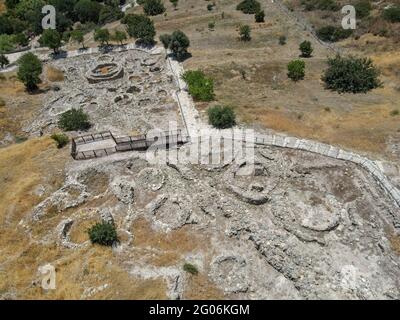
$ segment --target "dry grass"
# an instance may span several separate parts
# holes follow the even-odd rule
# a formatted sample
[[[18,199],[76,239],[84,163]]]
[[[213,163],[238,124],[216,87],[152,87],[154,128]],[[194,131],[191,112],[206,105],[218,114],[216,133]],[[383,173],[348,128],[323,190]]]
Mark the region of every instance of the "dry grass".
[[[17,80],[15,72],[1,75],[3,76],[0,80],[0,95],[5,104],[0,107],[0,141],[8,132],[15,136],[19,136],[23,135],[22,128],[24,122],[32,119],[36,112],[38,112],[42,103],[42,95],[37,94],[31,95],[26,92],[22,83]]]
[[[52,66],[47,66],[46,70],[46,74],[47,78],[50,82],[60,82],[64,81],[64,75],[63,71],[56,68]]]
[[[0,0],[0,14],[6,12],[7,8],[6,7],[5,2],[4,0]]]
[[[390,242],[393,249],[399,256],[400,254],[400,235],[393,235],[389,237]]]
[[[209,279],[206,275],[200,273],[196,275],[188,275],[187,281],[183,295],[183,299],[193,300],[191,299],[208,300],[217,300],[224,299],[224,295],[222,291],[215,286]]]

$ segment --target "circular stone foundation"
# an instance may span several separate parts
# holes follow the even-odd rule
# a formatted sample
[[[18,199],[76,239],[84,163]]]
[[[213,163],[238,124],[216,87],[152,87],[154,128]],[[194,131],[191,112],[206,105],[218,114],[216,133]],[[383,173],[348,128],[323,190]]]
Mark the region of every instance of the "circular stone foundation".
[[[119,65],[115,63],[111,62],[105,62],[107,63],[102,63],[98,64],[95,68],[91,70],[86,74],[86,78],[88,79],[89,83],[96,83],[104,81],[109,81],[117,79],[122,78],[124,73],[123,68]]]

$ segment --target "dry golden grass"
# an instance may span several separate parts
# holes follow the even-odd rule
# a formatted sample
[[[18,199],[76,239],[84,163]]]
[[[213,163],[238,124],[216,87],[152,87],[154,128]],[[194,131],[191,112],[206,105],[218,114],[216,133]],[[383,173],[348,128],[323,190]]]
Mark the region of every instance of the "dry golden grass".
[[[225,298],[223,292],[219,289],[210,281],[208,277],[201,273],[196,275],[192,275],[188,276],[188,280],[184,289],[183,298],[189,300],[193,299],[206,300],[219,300]]]
[[[390,242],[393,249],[399,256],[400,254],[400,236],[398,235],[393,235],[389,237]]]
[[[47,66],[46,71],[47,79],[52,82],[59,82],[64,81],[64,75],[63,71],[56,68],[52,66]]]

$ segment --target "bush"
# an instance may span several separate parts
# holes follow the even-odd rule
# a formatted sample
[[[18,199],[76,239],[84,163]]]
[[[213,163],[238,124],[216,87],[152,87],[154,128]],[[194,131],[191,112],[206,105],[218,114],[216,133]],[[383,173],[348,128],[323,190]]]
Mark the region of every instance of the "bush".
[[[87,129],[91,126],[88,115],[81,109],[77,109],[73,108],[69,110],[61,114],[61,115],[58,122],[58,126],[62,129],[66,131],[88,130]]]
[[[162,1],[160,0],[145,0],[143,3],[143,9],[146,15],[153,16],[164,13],[165,12],[165,8]]]
[[[185,263],[183,266],[183,270],[193,275],[197,275],[198,274],[198,270],[197,267],[192,264],[188,263]]]
[[[383,13],[383,17],[384,19],[393,23],[398,22],[400,22],[400,6],[398,5],[394,6],[392,6],[386,9],[384,9]]]
[[[210,30],[214,30],[215,26],[215,22],[210,22],[208,23],[208,27]]]
[[[213,5],[211,4],[207,4],[207,9],[208,11],[212,11],[213,7]]]
[[[188,84],[188,90],[191,95],[195,100],[202,101],[212,101],[214,98],[213,83],[213,79],[207,78],[203,72],[199,70],[195,71],[196,70],[189,70],[184,73],[182,77],[184,81]]]
[[[57,145],[57,148],[61,148],[68,144],[69,140],[68,136],[62,133],[56,133],[51,135],[51,138],[56,141]]]
[[[209,123],[216,128],[220,129],[229,128],[235,125],[236,121],[235,113],[234,112],[232,108],[227,106],[215,106],[208,108],[207,113],[208,113]]]
[[[241,25],[239,31],[240,40],[243,41],[250,41],[251,39],[251,30],[250,26],[246,25]]]
[[[304,57],[311,57],[311,55],[313,51],[313,49],[310,41],[304,41],[300,44],[299,49],[301,52],[301,56]]]
[[[265,14],[263,10],[259,11],[255,14],[255,22],[260,23],[264,22]]]
[[[84,33],[80,30],[75,30],[71,32],[71,38],[73,41],[81,44],[83,48],[85,48],[84,41]]]
[[[156,33],[153,21],[148,17],[144,15],[128,14],[122,19],[122,23],[126,24],[126,28],[129,36],[133,37],[142,43],[146,45],[150,45],[154,43],[154,38]]]
[[[369,1],[367,0],[361,0],[361,1],[357,3],[354,5],[356,12],[356,18],[363,18],[369,16],[372,9],[372,7]]]
[[[358,93],[362,92],[365,93],[370,90],[381,86],[382,84],[379,79],[379,71],[373,64],[371,59],[366,58],[346,57],[344,58],[338,55],[334,58],[330,58],[328,61],[328,68],[324,73],[322,79],[325,83],[326,88],[337,91],[341,93],[345,92]]]
[[[344,29],[332,26],[325,26],[317,30],[317,37],[324,41],[334,42],[347,38],[352,34],[352,30],[350,29]]]
[[[18,66],[18,70],[17,75],[18,79],[23,82],[28,90],[31,91],[37,88],[37,85],[40,81],[40,75],[42,72],[42,62],[32,53],[30,52],[23,55],[19,58],[17,62]]]
[[[285,45],[286,43],[286,36],[282,35],[279,37],[279,44],[281,45]]]
[[[237,5],[236,9],[241,11],[246,14],[255,14],[260,11],[261,7],[259,2],[255,0],[243,0],[242,2]]]
[[[88,231],[89,237],[92,244],[98,244],[106,246],[111,246],[116,242],[118,241],[117,233],[113,224],[106,222],[100,222],[102,223],[98,223],[91,227]]]
[[[297,81],[303,79],[305,75],[305,62],[301,60],[293,60],[287,65],[288,73],[288,77],[294,81]]]

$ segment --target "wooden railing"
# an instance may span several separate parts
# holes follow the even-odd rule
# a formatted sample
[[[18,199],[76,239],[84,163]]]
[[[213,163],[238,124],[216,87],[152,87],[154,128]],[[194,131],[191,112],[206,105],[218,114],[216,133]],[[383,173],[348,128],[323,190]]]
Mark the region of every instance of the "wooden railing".
[[[72,139],[71,155],[76,160],[96,158],[105,156],[120,152],[136,150],[137,151],[144,151],[153,146],[157,148],[163,148],[161,147],[169,148],[174,145],[177,146],[188,142],[188,136],[182,136],[182,131],[179,129],[171,132],[161,132],[160,134],[149,137],[145,135],[114,137],[110,131],[102,132],[80,136]],[[87,144],[108,139],[113,139],[116,145],[112,147],[82,151],[77,151],[77,146],[84,144]]]

